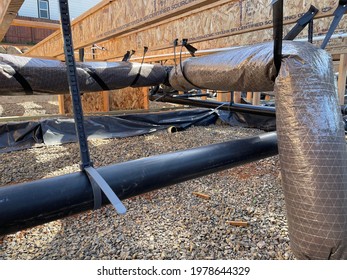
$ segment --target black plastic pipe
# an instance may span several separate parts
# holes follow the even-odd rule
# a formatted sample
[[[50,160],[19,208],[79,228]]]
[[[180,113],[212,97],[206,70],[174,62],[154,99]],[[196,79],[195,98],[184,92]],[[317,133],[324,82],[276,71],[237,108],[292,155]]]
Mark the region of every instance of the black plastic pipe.
[[[274,107],[264,106],[260,106],[244,104],[236,103],[231,104],[228,102],[220,102],[204,100],[200,100],[174,97],[168,95],[164,95],[154,94],[155,95],[150,95],[149,99],[152,101],[156,101],[173,103],[198,107],[207,108],[217,109],[235,112],[243,112],[257,115],[270,116],[275,117],[276,113],[276,109]]]
[[[120,199],[124,199],[157,189],[206,175],[229,168],[272,156],[277,154],[277,134],[273,132],[254,137],[237,140],[181,151],[149,157],[99,168],[97,170]],[[72,174],[15,185],[0,187],[0,235],[8,234],[88,210],[94,209],[92,186],[84,172],[77,172]],[[103,205],[108,204],[107,198],[103,195],[102,200]]]

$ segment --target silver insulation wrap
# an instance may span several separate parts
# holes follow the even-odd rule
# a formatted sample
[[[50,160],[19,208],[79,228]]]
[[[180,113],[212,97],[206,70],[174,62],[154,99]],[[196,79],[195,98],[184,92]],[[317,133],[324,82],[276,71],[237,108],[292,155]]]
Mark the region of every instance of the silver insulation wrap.
[[[308,43],[284,41],[282,64],[279,75],[275,79],[275,69],[273,63],[273,43],[268,43],[251,46],[199,58],[192,58],[184,61],[183,68],[186,78],[182,74],[179,66],[170,72],[170,84],[178,90],[187,90],[197,87],[220,90],[257,91],[266,91],[273,90],[276,96],[277,126],[278,142],[283,186],[285,196],[291,248],[298,259],[347,259],[347,155],[343,122],[338,103],[331,59],[326,52]]]
[[[0,54],[0,95],[24,95],[25,91],[23,85],[23,81],[29,85],[35,94],[62,94],[69,93],[65,63],[57,60],[42,59]],[[131,86],[136,87],[152,86],[161,84],[166,82],[168,73],[165,68],[158,64],[145,64],[125,62],[86,62],[82,63],[76,62],[79,85],[81,92],[90,92],[106,90],[104,86],[111,90],[123,88]]]

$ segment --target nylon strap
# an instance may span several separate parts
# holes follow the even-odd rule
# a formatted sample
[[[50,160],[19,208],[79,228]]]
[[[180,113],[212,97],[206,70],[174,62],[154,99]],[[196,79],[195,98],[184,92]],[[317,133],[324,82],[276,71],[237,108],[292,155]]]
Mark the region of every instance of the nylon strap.
[[[13,76],[16,80],[23,88],[25,92],[26,95],[33,95],[33,91],[29,83],[18,71],[14,69],[15,73],[14,72]]]
[[[134,86],[138,81],[141,75],[141,72],[145,57],[146,54],[148,50],[148,47],[145,46],[144,49],[142,60],[139,70],[134,80],[131,84],[130,86]]]
[[[97,73],[96,73],[94,69],[93,69],[88,68],[84,70],[98,83],[98,84],[102,89],[106,91],[110,89]]]

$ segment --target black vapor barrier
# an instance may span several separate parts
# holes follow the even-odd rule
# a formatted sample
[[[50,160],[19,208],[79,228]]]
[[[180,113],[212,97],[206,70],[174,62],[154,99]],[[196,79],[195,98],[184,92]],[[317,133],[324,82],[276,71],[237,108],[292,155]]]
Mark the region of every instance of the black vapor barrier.
[[[27,149],[34,145],[39,143],[43,143],[43,138],[41,126],[39,122],[17,122],[15,123],[10,123],[0,124],[0,152],[7,152],[15,150]]]
[[[173,126],[179,130],[183,130],[191,126],[207,126],[215,123],[218,118],[218,114],[214,110],[206,109],[174,111],[160,113],[134,114],[115,116],[98,116],[86,117],[85,122],[86,133],[89,139],[98,138],[120,138],[141,135],[163,130]],[[8,123],[0,124],[0,153],[29,148],[36,144],[43,144],[50,145],[62,143],[76,142],[75,127],[73,119],[68,119],[62,118],[60,119],[48,119],[39,121]]]
[[[211,109],[196,109],[192,110],[173,111],[162,113],[134,114],[115,116],[100,116],[86,117],[85,122],[85,128],[88,139],[99,138],[121,138],[152,133],[174,126],[178,130],[183,130],[193,126],[207,126],[215,123],[219,119],[224,123],[234,126],[240,126],[252,128],[258,128],[267,131],[274,131],[276,127],[275,124],[275,117],[265,116],[260,116],[251,114]],[[75,131],[74,120],[65,118],[56,118],[37,121],[5,123],[0,125],[0,153],[2,153],[30,148],[36,144],[40,144],[51,145],[63,143],[77,142]]]
[[[233,112],[222,110],[218,110],[218,114],[221,121],[228,124],[232,126],[240,126],[250,128],[255,128],[263,130],[268,132],[277,130],[276,129],[276,117],[274,116],[265,116],[242,112]]]

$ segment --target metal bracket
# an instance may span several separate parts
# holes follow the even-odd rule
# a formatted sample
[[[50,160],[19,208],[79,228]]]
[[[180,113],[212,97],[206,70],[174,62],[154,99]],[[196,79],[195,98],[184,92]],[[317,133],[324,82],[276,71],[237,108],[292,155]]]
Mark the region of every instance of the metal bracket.
[[[347,0],[340,0],[337,8],[334,13],[334,18],[332,22],[324,40],[321,46],[321,49],[325,49],[330,39],[339,23],[345,13],[346,13],[347,9]]]
[[[303,29],[309,24],[310,24],[315,16],[319,11],[317,8],[312,5],[311,5],[308,11],[298,20],[296,24],[289,32],[284,38],[284,40],[294,40]]]
[[[75,126],[78,139],[81,161],[81,170],[85,172],[92,186],[94,199],[94,209],[99,209],[102,204],[102,198],[101,191],[104,193],[119,214],[126,214],[126,209],[112,189],[97,171],[93,166],[90,156],[87,139],[85,132],[83,111],[81,102],[76,66],[72,39],[70,17],[69,13],[68,0],[60,0],[59,2],[61,21],[64,44],[65,62],[66,62],[69,87],[72,98]]]

